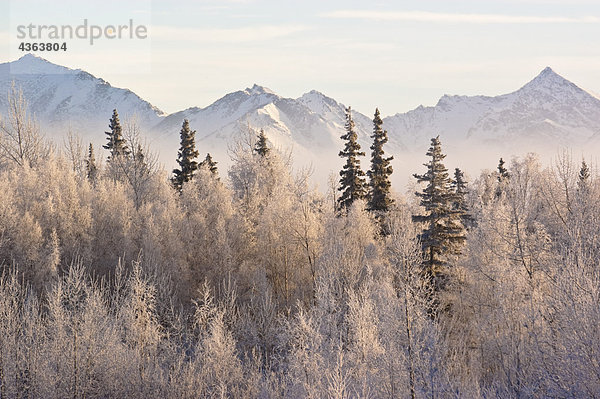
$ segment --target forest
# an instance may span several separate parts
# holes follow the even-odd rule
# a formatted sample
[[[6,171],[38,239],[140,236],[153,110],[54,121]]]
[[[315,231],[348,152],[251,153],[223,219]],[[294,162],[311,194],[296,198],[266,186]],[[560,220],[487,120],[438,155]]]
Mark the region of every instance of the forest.
[[[291,155],[272,146],[264,132],[249,126],[230,147],[232,167],[222,171],[218,160],[198,155],[193,127],[183,121],[177,170],[162,170],[134,120],[119,121],[118,110],[107,116],[106,146],[110,157],[102,159],[74,133],[60,143],[52,143],[30,113],[21,92],[13,88],[0,129],[0,398],[326,398],[451,398],[600,397],[600,181],[594,167],[564,150],[547,166],[533,154],[492,164],[469,182],[461,170],[447,171],[440,137],[431,138],[431,148],[423,148],[423,165],[414,165],[415,192],[401,193],[390,186],[391,158],[384,152],[387,135],[377,110],[373,120],[373,144],[368,152],[358,146],[350,107],[340,155],[346,164],[324,193],[311,186],[309,170],[291,170]]]

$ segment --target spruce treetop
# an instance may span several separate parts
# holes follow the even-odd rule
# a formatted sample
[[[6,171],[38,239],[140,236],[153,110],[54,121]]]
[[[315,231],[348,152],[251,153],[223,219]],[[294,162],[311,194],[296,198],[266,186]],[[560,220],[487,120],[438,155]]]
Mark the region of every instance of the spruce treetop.
[[[205,158],[199,165],[199,167],[206,167],[213,175],[217,175],[218,169],[217,171],[217,166],[216,166],[218,162],[214,161],[211,156],[210,153],[207,153]]]
[[[510,176],[508,171],[505,167],[505,162],[502,157],[501,159],[500,157],[499,163],[497,168],[499,176],[498,179],[500,181],[507,179]]]
[[[586,195],[589,191],[590,179],[590,170],[585,160],[582,160],[581,166],[578,175],[577,187],[580,194]]]
[[[347,159],[340,174],[340,187],[337,189],[343,193],[338,199],[338,210],[348,209],[353,202],[365,198],[367,194],[366,186],[365,175],[360,166],[360,161],[359,157],[366,154],[360,151],[361,147],[357,140],[358,139],[351,113],[351,107],[346,108],[346,122],[345,127],[346,133],[340,137],[345,141],[344,149],[340,151],[339,156]]]
[[[371,136],[373,142],[370,148],[372,150],[371,155],[371,167],[367,174],[369,178],[369,192],[368,209],[372,211],[387,212],[394,202],[390,195],[391,184],[390,179],[393,169],[390,163],[393,157],[385,157],[383,147],[388,141],[387,131],[382,128],[383,122],[380,116],[380,111],[376,107],[373,123],[373,133]]]
[[[114,108],[112,116],[110,120],[109,127],[110,131],[105,133],[107,136],[107,143],[102,147],[110,151],[109,160],[113,159],[117,156],[125,156],[131,154],[125,140],[122,134],[122,128],[119,119],[118,112]]]
[[[468,193],[467,182],[461,169],[455,167],[454,178],[452,184],[453,191],[455,195],[454,210],[459,212],[464,227],[472,226],[474,223],[473,217],[470,215],[469,210],[467,203],[466,197]]]
[[[180,133],[180,148],[178,152],[178,157],[177,162],[181,168],[175,170],[174,168],[172,181],[175,188],[181,191],[184,183],[192,180],[194,173],[198,168],[198,164],[195,159],[198,157],[199,153],[195,146],[195,131],[190,129],[188,120],[184,119]]]
[[[86,167],[86,176],[90,182],[94,182],[96,180],[98,172],[98,169],[96,165],[95,157],[94,152],[93,146],[90,142],[89,146],[87,159],[85,159]]]
[[[263,129],[261,129],[258,135],[258,139],[255,145],[254,152],[259,155],[263,157],[267,156],[270,150],[269,146],[268,148],[268,142],[265,133]]]
[[[589,180],[590,176],[590,171],[588,166],[584,159],[582,161],[581,166],[578,177],[579,177],[579,181],[585,181]]]

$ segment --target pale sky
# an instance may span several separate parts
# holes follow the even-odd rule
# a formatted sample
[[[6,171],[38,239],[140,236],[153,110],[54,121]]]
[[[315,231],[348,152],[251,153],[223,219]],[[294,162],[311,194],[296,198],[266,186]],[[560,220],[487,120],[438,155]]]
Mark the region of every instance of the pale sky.
[[[64,52],[39,52],[35,54],[61,65],[83,69],[110,82],[114,86],[128,88],[167,113],[193,106],[205,107],[225,94],[257,84],[265,86],[285,97],[297,97],[314,88],[370,116],[377,105],[384,115],[407,111],[421,105],[434,105],[443,94],[496,95],[514,91],[538,74],[546,66],[589,91],[600,93],[600,1],[570,0],[372,1],[337,0],[273,1],[262,0],[140,1],[4,0],[0,5],[0,62],[15,60],[24,54],[17,48],[23,40],[17,38],[17,25],[81,25],[85,19],[98,26],[128,24],[131,18],[135,25],[147,25],[148,39],[98,39],[93,46],[86,39],[66,39],[68,50]]]

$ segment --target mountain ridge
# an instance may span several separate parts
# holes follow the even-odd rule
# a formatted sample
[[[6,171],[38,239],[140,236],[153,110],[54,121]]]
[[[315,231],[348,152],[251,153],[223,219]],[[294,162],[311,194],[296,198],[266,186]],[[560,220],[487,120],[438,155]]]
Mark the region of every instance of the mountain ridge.
[[[323,175],[326,169],[335,170],[339,161],[337,154],[342,145],[340,137],[344,131],[346,105],[314,89],[296,98],[283,97],[264,86],[256,84],[225,95],[205,107],[191,107],[168,115],[130,90],[111,86],[108,82],[85,71],[57,65],[34,55],[28,54],[15,61],[0,64],[0,91],[7,92],[13,81],[23,88],[24,94],[41,123],[53,136],[72,128],[81,133],[87,141],[98,143],[103,140],[112,109],[117,108],[123,120],[136,115],[141,128],[148,133],[149,141],[159,148],[164,164],[174,163],[179,142],[178,134],[183,119],[188,119],[192,128],[197,130],[197,142],[202,152],[216,153],[226,161],[230,142],[250,126],[256,130],[262,128],[274,145],[283,149],[292,148],[296,160],[324,167],[316,173]],[[487,146],[499,151],[511,151],[546,146],[595,144],[600,138],[600,99],[556,73],[551,67],[546,67],[538,75],[515,91],[497,96],[476,95],[472,96],[443,94],[433,106],[420,106],[411,110],[382,118],[390,139],[386,149],[392,153],[423,153],[431,137],[439,134],[447,148]],[[368,152],[372,127],[371,117],[353,110],[360,145]],[[0,113],[6,110],[5,98],[0,96]]]

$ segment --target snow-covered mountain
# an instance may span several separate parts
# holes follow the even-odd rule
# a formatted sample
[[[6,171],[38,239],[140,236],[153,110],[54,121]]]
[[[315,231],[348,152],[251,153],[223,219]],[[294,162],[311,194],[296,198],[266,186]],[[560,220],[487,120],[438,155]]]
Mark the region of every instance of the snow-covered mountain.
[[[13,82],[22,88],[31,108],[50,135],[62,134],[70,127],[91,141],[101,141],[113,108],[118,109],[123,120],[134,114],[167,168],[174,165],[179,139],[179,132],[183,119],[188,119],[192,128],[196,130],[197,145],[201,153],[210,152],[225,167],[228,163],[228,148],[240,133],[248,130],[248,125],[254,129],[264,129],[269,139],[276,147],[292,151],[297,166],[312,165],[318,180],[324,181],[330,172],[338,170],[341,162],[337,154],[343,145],[339,137],[344,133],[345,105],[315,90],[309,92],[296,99],[282,97],[268,89],[258,85],[228,94],[204,108],[194,107],[167,115],[129,90],[116,88],[84,71],[59,66],[32,55],[27,55],[14,62],[0,64],[0,93],[7,92]],[[384,118],[384,127],[389,133],[388,153],[396,154],[395,167],[399,174],[414,162],[414,156],[422,159],[431,137],[439,134],[446,149],[455,155],[456,166],[463,166],[460,162],[474,159],[473,153],[477,152],[487,163],[474,165],[472,170],[494,166],[482,151],[487,151],[492,156],[544,150],[556,151],[556,147],[565,145],[578,148],[600,145],[600,100],[546,67],[537,77],[515,92],[494,97],[484,96],[442,96],[435,106],[420,106],[413,110]],[[363,151],[369,153],[372,115],[366,116],[354,110],[353,114]],[[0,94],[0,112],[5,113],[6,97]]]
[[[401,137],[404,143],[410,148],[423,145],[428,137],[438,134],[447,142],[457,145],[492,145],[508,151],[525,146],[535,151],[536,147],[581,146],[594,142],[600,133],[600,99],[580,88],[554,72],[551,68],[547,67],[537,77],[515,92],[494,97],[480,96],[452,96],[444,95],[434,107],[420,107],[406,113],[398,114],[384,119],[385,127],[396,137]]]
[[[164,116],[163,112],[142,99],[130,90],[114,87],[104,80],[79,69],[72,69],[54,64],[42,58],[28,54],[13,62],[0,64],[0,112],[6,114],[7,94],[13,83],[22,90],[31,110],[40,122],[44,130],[54,136],[60,135],[70,129],[91,140],[97,134],[103,138],[103,133],[108,127],[108,120],[114,108],[118,109],[122,119],[135,115],[140,126],[148,129],[156,125]]]
[[[184,119],[188,119],[192,128],[197,130],[196,138],[200,151],[215,153],[227,157],[228,146],[242,133],[248,130],[248,126],[254,129],[264,129],[270,141],[277,147],[284,151],[291,150],[294,157],[304,165],[319,162],[322,166],[329,156],[336,164],[338,160],[336,155],[342,145],[340,137],[343,132],[345,121],[344,106],[316,91],[311,91],[298,99],[282,98],[267,88],[255,84],[250,88],[228,94],[206,108],[191,108],[168,116],[154,129],[158,132],[164,132],[171,143],[171,137],[178,132]],[[368,147],[370,119],[359,113],[353,113],[361,142]],[[162,145],[172,152],[176,149],[163,140]]]

